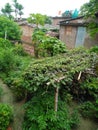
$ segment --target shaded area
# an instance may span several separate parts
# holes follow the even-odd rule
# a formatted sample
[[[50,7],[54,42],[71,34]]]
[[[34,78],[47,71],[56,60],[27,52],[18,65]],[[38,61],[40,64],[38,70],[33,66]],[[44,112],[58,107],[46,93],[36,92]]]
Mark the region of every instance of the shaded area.
[[[93,120],[87,118],[83,118],[80,114],[79,119],[79,126],[76,128],[72,130],[98,130],[98,123],[93,121]],[[77,108],[79,104],[75,103],[77,102],[72,102],[72,103],[69,107],[70,112],[74,111],[72,110],[76,108]]]
[[[6,87],[8,86],[6,85],[1,81],[3,80],[0,80],[0,86],[3,90],[3,94],[1,96],[1,101],[0,99],[1,103],[5,103],[8,104],[13,107],[14,115],[14,120],[11,127],[12,127],[12,130],[22,130],[22,125],[24,114],[23,106],[24,102],[24,101],[19,102],[15,102],[15,98],[12,91],[11,92],[10,88]]]

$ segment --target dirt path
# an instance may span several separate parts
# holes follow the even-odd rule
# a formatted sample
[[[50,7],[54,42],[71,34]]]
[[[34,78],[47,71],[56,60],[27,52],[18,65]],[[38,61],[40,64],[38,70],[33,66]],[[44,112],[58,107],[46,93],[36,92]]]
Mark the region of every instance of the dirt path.
[[[98,130],[98,123],[93,121],[94,120],[92,120],[85,118],[83,118],[80,114],[79,119],[79,124],[78,128],[72,129],[75,130]],[[72,112],[74,109],[78,107],[78,104],[74,102],[73,101],[70,107],[69,105],[69,110]]]
[[[22,125],[24,113],[23,107],[24,101],[22,101],[17,103],[15,102],[15,98],[11,90],[10,91],[10,87],[9,89],[8,86],[3,83],[1,79],[0,81],[0,86],[3,90],[3,93],[1,97],[1,103],[6,103],[12,106],[14,111],[14,121],[12,125],[12,130],[22,130]]]
[[[81,117],[80,120],[80,124],[78,128],[75,130],[98,130],[98,124],[89,119],[85,119]]]

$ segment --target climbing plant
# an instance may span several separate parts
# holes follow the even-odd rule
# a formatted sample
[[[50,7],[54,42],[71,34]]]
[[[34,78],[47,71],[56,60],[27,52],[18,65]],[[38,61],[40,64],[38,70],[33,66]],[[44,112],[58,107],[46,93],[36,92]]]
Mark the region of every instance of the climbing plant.
[[[92,74],[88,71],[90,70],[94,72],[92,73],[95,73],[94,69],[94,65],[98,62],[98,58],[96,54],[94,53],[88,53],[88,51],[84,49],[75,49],[71,51],[70,51],[65,54],[60,55],[48,58],[36,60],[37,61],[32,61],[31,63],[25,71],[23,75],[23,77],[25,84],[24,88],[26,89],[27,93],[27,100],[31,101],[27,104],[26,109],[24,124],[24,128],[29,129],[37,129],[41,130],[48,129],[58,129],[56,130],[62,129],[67,130],[71,130],[71,128],[78,124],[78,119],[77,115],[76,118],[74,113],[75,120],[74,118],[70,118],[70,114],[66,113],[67,107],[65,102],[64,101],[64,97],[62,97],[63,93],[69,93],[78,97],[78,96],[80,89],[79,89],[81,81],[84,81],[83,77],[81,76],[85,74],[85,78]],[[73,85],[74,82],[76,82],[78,86],[78,89],[77,86]],[[57,124],[59,125],[57,127],[56,123]]]
[[[73,79],[73,77],[76,73],[83,72],[97,62],[97,55],[95,54],[90,54],[84,50],[79,49],[81,50],[77,50],[69,51],[68,53],[57,56],[52,57],[38,60],[32,62],[27,69],[24,74],[24,78],[27,82],[28,83],[27,88],[27,90],[33,92],[37,90],[42,86],[47,88],[47,86],[53,85],[54,87],[58,86],[55,84],[58,83],[59,80],[62,85],[64,82],[64,86],[67,82],[71,82]]]

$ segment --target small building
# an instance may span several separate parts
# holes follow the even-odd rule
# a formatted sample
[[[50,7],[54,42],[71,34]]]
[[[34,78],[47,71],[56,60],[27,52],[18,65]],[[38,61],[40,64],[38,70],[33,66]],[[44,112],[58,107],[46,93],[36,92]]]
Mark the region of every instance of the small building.
[[[21,20],[17,21],[17,22],[21,28],[22,32],[22,34],[21,41],[25,43],[32,43],[32,36],[34,29],[36,25],[35,24],[31,24],[27,22],[27,19],[25,19]],[[54,36],[59,37],[59,32],[58,34],[59,26],[59,22],[65,20],[69,18],[67,17],[51,17],[51,19],[52,23],[50,24],[45,24],[44,27],[45,28],[48,30],[50,30],[49,33],[50,36]],[[42,28],[42,26],[39,27]]]
[[[91,46],[98,45],[98,34],[95,38],[91,38],[89,35],[89,33],[87,33],[86,23],[88,23],[83,19],[83,15],[82,17],[72,18],[65,20],[60,22],[60,27],[59,36],[60,40],[64,42],[65,43],[66,43],[67,48],[71,49],[76,47],[83,46],[87,48],[90,48]]]

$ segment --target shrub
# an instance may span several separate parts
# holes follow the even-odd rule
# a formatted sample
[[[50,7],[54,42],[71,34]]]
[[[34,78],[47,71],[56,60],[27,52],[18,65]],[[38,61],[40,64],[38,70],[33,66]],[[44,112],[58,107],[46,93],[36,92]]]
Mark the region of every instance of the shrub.
[[[11,70],[16,69],[14,68],[20,64],[19,58],[18,60],[17,55],[16,57],[12,51],[12,49],[0,49],[0,71],[3,72],[7,73]]]
[[[0,48],[1,48],[5,49],[10,48],[13,46],[9,40],[6,40],[2,38],[0,38]]]
[[[23,87],[27,90],[29,100],[32,99],[30,103],[27,105],[24,126],[26,129],[47,130],[45,129],[52,130],[50,129],[57,130],[61,129],[64,130],[70,130],[72,127],[78,120],[77,116],[75,117],[75,113],[70,117],[74,117],[73,119],[69,117],[71,116],[70,115],[66,109],[66,106],[63,101],[64,101],[62,97],[61,98],[63,92],[66,92],[66,95],[69,96],[66,101],[70,101],[72,100],[72,96],[67,93],[73,94],[73,89],[75,94],[78,96],[80,88],[80,82],[82,82],[83,75],[81,75],[81,77],[79,81],[78,80],[79,73],[82,72],[83,74],[87,72],[87,70],[91,69],[93,66],[97,61],[97,57],[98,56],[93,53],[89,54],[88,52],[83,49],[79,49],[77,50],[73,50],[61,55],[56,56],[38,60],[34,61],[31,62],[30,66],[26,69],[24,75],[23,73],[24,81],[27,84]],[[56,88],[59,88],[58,105],[57,118],[55,117],[54,104],[54,97],[55,99],[54,93],[56,92]],[[73,85],[74,82],[76,82],[77,86]],[[86,76],[90,75],[90,73],[89,72]]]
[[[18,74],[19,75],[14,78],[13,80],[11,81],[10,87],[11,87],[12,90],[13,90],[14,95],[17,101],[19,101],[23,99],[26,97],[26,91],[25,92],[24,85],[25,85],[25,83],[19,74]],[[18,76],[20,76],[19,78]]]
[[[16,44],[14,48],[13,49],[14,54],[16,55],[23,56],[27,56],[27,54],[24,49],[22,45],[20,44]]]
[[[12,107],[8,106],[10,105],[4,104],[0,104],[0,130],[6,130],[12,121],[13,117],[13,112]]]
[[[87,69],[91,67],[92,67],[93,63],[97,62],[97,57],[95,55],[91,55],[86,52],[82,51],[78,52],[80,51],[72,52],[74,51],[67,53],[62,55],[51,57],[43,59],[37,60],[34,62],[33,60],[31,63],[25,71],[24,76],[23,74],[24,80],[24,82],[26,82],[29,84],[26,87],[27,90],[32,92],[35,91],[41,87],[39,86],[43,86],[47,87],[48,85],[47,86],[48,81],[50,84],[49,86],[57,87],[58,80],[60,84],[60,86],[64,86],[67,87],[66,83],[72,83],[73,79],[74,78],[77,80],[77,77],[74,77],[76,74],[80,75],[79,74],[80,71],[84,72]],[[59,81],[60,77],[61,79],[63,76],[63,79]],[[73,89],[68,87],[68,88],[65,89]]]
[[[94,52],[98,54],[98,46],[93,46],[95,47],[91,47],[89,51],[92,52]]]
[[[87,80],[83,83],[81,85],[82,90],[84,91],[85,95],[89,95],[90,99],[92,98],[93,99],[97,99],[98,97],[98,78],[94,77],[89,77],[91,78],[87,78]]]
[[[10,41],[0,38],[0,72],[3,72],[7,73],[11,70],[12,70],[19,65],[20,62],[18,58],[20,57],[16,57],[18,56],[14,54],[13,51],[13,49],[16,47],[14,45],[10,43]]]
[[[94,119],[98,119],[98,100],[94,101],[96,102],[92,102],[88,101],[80,105],[79,109],[81,113],[84,117],[86,117]]]
[[[68,110],[67,105],[63,102],[59,100],[58,109],[58,110],[56,113],[54,110],[54,98],[52,97],[54,97],[51,93],[47,93],[43,95],[36,95],[36,97],[33,97],[31,101],[26,104],[25,109],[26,111],[24,121],[23,129],[46,130],[58,130],[62,129],[63,130],[71,130],[71,128],[77,126],[79,122],[78,114],[74,111],[74,112],[70,114]]]
[[[7,38],[7,39],[12,40],[20,40],[21,36],[21,31],[19,25],[12,20],[9,19],[9,18],[2,16],[0,16],[0,37],[5,38],[5,32],[7,35],[6,34]]]
[[[40,30],[35,30],[32,37],[34,45],[34,50],[36,58],[37,57],[43,56],[41,57],[50,56],[54,56],[54,55],[66,52],[66,45],[58,39],[54,37],[48,36],[46,36],[45,32],[43,32]]]
[[[15,68],[9,72],[7,76],[4,76],[2,75],[4,74],[1,75],[4,81],[13,91],[14,95],[17,101],[18,100],[23,100],[21,99],[25,98],[25,90],[24,86],[26,86],[24,81],[22,75],[26,67],[27,67],[31,60],[31,57],[27,56],[22,56],[24,57],[20,56],[22,57],[19,56],[18,61],[19,59],[19,63],[21,60],[21,64],[20,62],[18,67],[17,65],[17,68]]]

